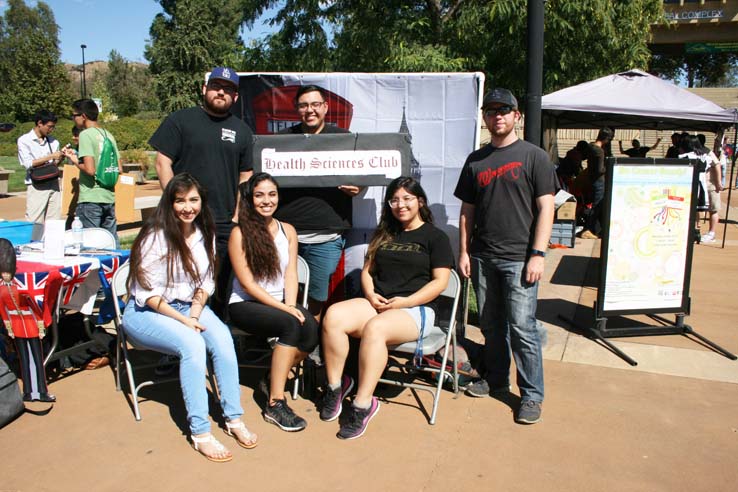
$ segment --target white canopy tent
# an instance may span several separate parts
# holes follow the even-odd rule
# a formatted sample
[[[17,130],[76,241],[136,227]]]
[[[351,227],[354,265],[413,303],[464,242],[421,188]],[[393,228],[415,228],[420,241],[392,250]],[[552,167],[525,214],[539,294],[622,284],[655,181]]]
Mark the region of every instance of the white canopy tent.
[[[610,75],[551,93],[542,97],[542,111],[549,128],[593,128],[612,127],[618,129],[642,129],[717,132],[738,123],[738,109],[725,109],[699,96],[650,74],[634,69],[629,71]]]
[[[551,93],[542,97],[542,114],[545,129],[544,146],[554,158],[558,152],[556,138],[556,129],[573,128],[580,129],[587,128],[642,129],[684,131],[701,131],[719,133],[732,126],[736,126],[734,141],[738,136],[738,108],[727,109],[662,79],[639,70],[633,69],[628,71],[610,75]],[[727,222],[732,190],[729,186],[723,242],[724,248],[727,231]],[[731,171],[730,183],[734,182]]]

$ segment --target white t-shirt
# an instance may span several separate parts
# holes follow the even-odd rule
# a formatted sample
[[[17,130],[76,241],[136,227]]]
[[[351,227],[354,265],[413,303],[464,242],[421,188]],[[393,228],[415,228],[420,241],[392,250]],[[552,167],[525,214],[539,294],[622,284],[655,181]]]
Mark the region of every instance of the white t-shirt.
[[[163,232],[159,230],[146,237],[141,246],[143,252],[141,265],[151,289],[146,289],[134,281],[131,290],[138,306],[144,307],[148,299],[155,296],[160,296],[168,303],[177,300],[185,302],[191,302],[195,291],[198,286],[194,284],[183,268],[179,259],[175,262],[174,277],[167,287],[167,264],[169,254]],[[193,260],[200,275],[199,288],[211,295],[215,287],[213,269],[209,263],[204,243],[204,237],[199,229],[196,229],[190,242]]]

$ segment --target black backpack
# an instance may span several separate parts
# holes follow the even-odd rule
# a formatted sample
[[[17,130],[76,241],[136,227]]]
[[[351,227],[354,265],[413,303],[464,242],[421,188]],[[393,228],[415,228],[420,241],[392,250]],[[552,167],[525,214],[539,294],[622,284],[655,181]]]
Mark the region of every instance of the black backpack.
[[[4,360],[0,357],[0,429],[12,421],[24,411],[24,406],[19,386],[15,375]]]

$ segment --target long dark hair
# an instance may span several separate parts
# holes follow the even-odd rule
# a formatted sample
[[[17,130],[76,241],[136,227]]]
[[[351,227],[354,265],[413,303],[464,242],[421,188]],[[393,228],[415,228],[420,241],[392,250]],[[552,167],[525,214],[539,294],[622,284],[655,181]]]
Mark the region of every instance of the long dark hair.
[[[242,247],[249,267],[254,277],[258,281],[276,280],[280,274],[280,269],[278,253],[272,237],[267,227],[265,218],[255,210],[253,198],[254,190],[258,184],[264,181],[271,181],[276,187],[279,194],[279,187],[276,181],[270,174],[261,172],[255,174],[247,181],[239,185],[238,189],[240,199],[239,203],[238,224],[242,237]]]
[[[146,278],[147,273],[142,267],[143,254],[142,247],[148,237],[162,231],[167,249],[167,287],[171,286],[178,262],[191,280],[195,289],[201,285],[201,275],[194,261],[190,247],[188,246],[180,228],[180,224],[173,207],[177,195],[185,194],[194,188],[198,193],[201,199],[201,209],[194,221],[194,225],[201,231],[208,260],[208,269],[205,274],[214,274],[216,259],[214,249],[215,225],[207,201],[207,193],[196,179],[188,173],[182,173],[173,177],[167,185],[157,207],[154,212],[144,224],[132,246],[130,260],[130,272],[128,280],[129,290],[134,281],[146,289],[150,289],[151,285]]]
[[[399,188],[403,188],[410,194],[417,197],[419,206],[419,213],[423,221],[429,223],[433,223],[432,213],[428,205],[427,196],[419,182],[415,178],[401,176],[392,181],[388,186],[385,194],[380,221],[369,244],[366,257],[372,266],[377,250],[383,245],[393,240],[402,231],[402,224],[394,216],[388,202],[390,201]]]

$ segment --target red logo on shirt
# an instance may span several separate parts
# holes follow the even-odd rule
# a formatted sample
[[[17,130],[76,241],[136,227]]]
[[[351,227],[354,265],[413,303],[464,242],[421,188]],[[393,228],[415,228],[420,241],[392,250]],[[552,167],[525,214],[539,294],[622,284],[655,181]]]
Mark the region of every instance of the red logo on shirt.
[[[506,179],[516,181],[520,178],[520,169],[524,164],[521,162],[511,162],[494,169],[489,168],[479,173],[477,176],[478,183],[480,187],[485,187],[491,183],[495,179],[501,176]]]

